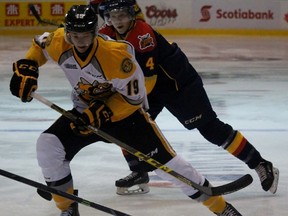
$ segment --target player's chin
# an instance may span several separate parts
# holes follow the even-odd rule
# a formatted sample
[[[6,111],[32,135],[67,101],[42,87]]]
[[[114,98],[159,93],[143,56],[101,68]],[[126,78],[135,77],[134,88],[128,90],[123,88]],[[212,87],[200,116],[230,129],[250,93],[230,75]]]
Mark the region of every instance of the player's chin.
[[[77,50],[78,51],[81,53],[82,53],[86,52],[89,46],[75,46],[75,47]]]
[[[127,31],[126,30],[124,27],[117,27],[116,29],[118,33],[123,34]]]

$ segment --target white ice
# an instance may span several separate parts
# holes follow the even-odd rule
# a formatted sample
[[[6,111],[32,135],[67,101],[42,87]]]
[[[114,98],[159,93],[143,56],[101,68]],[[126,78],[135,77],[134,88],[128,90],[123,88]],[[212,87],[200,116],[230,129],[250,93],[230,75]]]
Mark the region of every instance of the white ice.
[[[271,160],[280,171],[280,179],[277,193],[273,195],[262,190],[258,177],[254,171],[249,169],[246,165],[223,150],[207,142],[196,130],[188,131],[167,111],[163,111],[157,119],[159,126],[177,152],[190,162],[216,186],[229,182],[247,173],[253,176],[254,182],[245,189],[225,196],[244,216],[282,216],[287,215],[288,187],[288,146],[287,142],[288,132],[288,70],[288,39],[284,37],[263,37],[209,36],[173,37],[169,36],[169,40],[177,42],[187,55],[190,61],[202,76],[212,104],[220,119],[232,125],[235,129],[239,129],[267,160]],[[151,172],[151,192],[145,195],[129,196],[116,196],[114,184],[115,180],[128,174],[128,168],[118,146],[112,144],[96,143],[82,150],[71,163],[75,185],[79,190],[79,196],[90,201],[137,216],[151,215],[156,216],[179,216],[198,215],[205,216],[212,215],[205,207],[186,197],[179,189],[160,180]],[[34,99],[31,103],[23,103],[9,93],[9,83],[12,73],[12,62],[22,58],[29,47],[32,37],[6,36],[0,36],[0,159],[1,169],[44,183],[40,169],[37,164],[35,153],[35,144],[39,134],[51,124],[60,115]],[[55,216],[60,214],[52,202],[48,202],[38,196],[34,188],[7,178],[0,176],[0,216],[29,216],[33,215],[42,216]],[[54,63],[49,62],[40,69],[39,88],[37,92],[63,108],[68,109],[72,107],[69,98],[70,88],[61,71]],[[107,214],[87,206],[80,205],[81,216],[103,215]]]

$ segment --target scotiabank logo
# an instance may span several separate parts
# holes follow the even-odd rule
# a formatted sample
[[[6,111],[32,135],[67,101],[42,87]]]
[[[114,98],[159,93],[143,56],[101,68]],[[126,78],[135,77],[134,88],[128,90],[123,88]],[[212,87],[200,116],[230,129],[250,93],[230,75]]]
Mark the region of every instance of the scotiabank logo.
[[[273,12],[270,10],[269,10],[262,12],[258,11],[254,11],[250,9],[246,10],[240,9],[231,10],[231,11],[221,9],[217,9],[216,12],[216,19],[234,19],[253,20],[274,20],[274,12]],[[206,5],[201,8],[201,10],[202,18],[198,21],[202,22],[206,22],[210,20],[211,18],[210,8],[211,10],[212,6],[208,5]]]
[[[212,6],[208,5],[206,5],[201,8],[202,19],[201,17],[200,22],[205,22],[209,21],[211,17],[210,13],[209,9],[210,10]]]

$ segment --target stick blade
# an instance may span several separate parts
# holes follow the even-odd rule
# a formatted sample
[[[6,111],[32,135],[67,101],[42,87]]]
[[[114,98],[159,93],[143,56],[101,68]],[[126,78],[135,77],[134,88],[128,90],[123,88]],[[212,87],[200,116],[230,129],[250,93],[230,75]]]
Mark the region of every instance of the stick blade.
[[[212,187],[212,196],[215,196],[229,194],[235,192],[244,188],[251,184],[253,181],[253,179],[251,175],[249,174],[247,174],[234,181],[227,184],[216,187]]]

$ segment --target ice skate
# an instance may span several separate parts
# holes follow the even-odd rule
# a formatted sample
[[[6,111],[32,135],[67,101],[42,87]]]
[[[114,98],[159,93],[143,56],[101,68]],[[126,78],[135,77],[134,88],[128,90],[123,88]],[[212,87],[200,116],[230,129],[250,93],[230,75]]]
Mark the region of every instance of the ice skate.
[[[279,176],[279,171],[277,168],[273,167],[273,165],[271,162],[264,160],[263,161],[259,163],[259,164],[255,169],[260,179],[262,187],[264,191],[269,191],[274,194],[276,193],[278,184]]]
[[[149,179],[148,173],[146,172],[134,172],[133,170],[133,172],[124,178],[122,178],[118,180],[115,182],[115,187],[116,185],[117,189],[116,193],[120,195],[125,195],[140,194],[144,194],[149,192],[150,190],[148,185]]]
[[[242,216],[231,204],[226,202],[226,206],[223,212],[221,213],[216,213],[216,215],[221,216]]]
[[[61,212],[60,216],[80,216],[78,209],[78,203],[74,203],[65,211]]]

